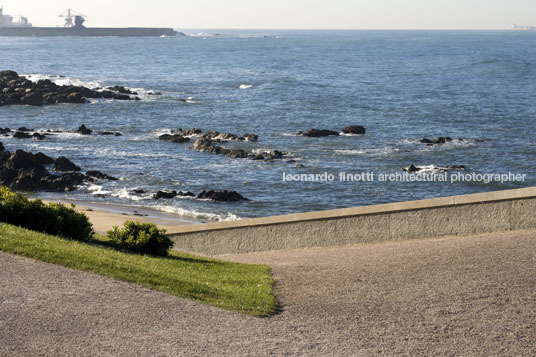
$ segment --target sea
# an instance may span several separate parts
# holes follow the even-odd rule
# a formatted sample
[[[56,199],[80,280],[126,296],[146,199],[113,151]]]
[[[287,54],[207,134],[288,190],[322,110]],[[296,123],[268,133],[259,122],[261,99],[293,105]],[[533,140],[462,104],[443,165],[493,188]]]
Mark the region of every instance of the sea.
[[[93,88],[122,85],[138,92],[141,101],[92,100],[87,104],[65,104],[40,107],[0,106],[0,127],[61,131],[43,141],[0,138],[7,150],[23,149],[55,157],[66,156],[85,170],[98,170],[121,179],[85,184],[72,193],[41,192],[39,198],[90,202],[101,205],[119,205],[150,208],[203,220],[230,220],[376,204],[536,186],[536,33],[525,31],[387,31],[183,30],[188,36],[153,38],[0,38],[0,68],[14,70],[34,80],[49,78],[59,84],[77,84]],[[256,152],[279,150],[287,153],[286,159],[270,162],[238,159],[194,151],[191,143],[179,144],[160,141],[158,137],[177,128],[259,135],[258,142],[230,142],[222,145]],[[250,200],[236,203],[222,203],[183,197],[157,201],[151,196],[159,190],[179,190],[197,193],[208,189],[237,191]],[[364,125],[367,134],[309,138],[295,134],[312,128],[339,131],[350,125]],[[123,136],[79,135],[74,132],[82,124],[95,131],[118,131]],[[452,137],[452,141],[437,146],[419,143],[420,138]],[[443,177],[442,166],[464,165],[466,170],[449,172],[446,180],[429,179]],[[412,178],[402,176],[402,168],[413,164],[423,169]],[[506,181],[490,175],[513,174]],[[133,189],[144,190],[146,194],[133,194]],[[511,178],[523,175],[523,181]]]

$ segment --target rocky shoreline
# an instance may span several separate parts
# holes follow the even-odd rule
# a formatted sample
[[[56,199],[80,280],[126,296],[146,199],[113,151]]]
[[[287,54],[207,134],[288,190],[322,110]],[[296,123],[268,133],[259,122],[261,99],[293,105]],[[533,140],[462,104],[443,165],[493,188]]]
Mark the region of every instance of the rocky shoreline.
[[[41,80],[34,82],[19,74],[13,71],[2,71],[0,74],[0,106],[5,105],[25,105],[38,106],[67,103],[78,104],[86,103],[90,99],[140,100],[136,93],[129,90],[121,86],[108,87],[107,89],[94,90],[86,87],[69,85],[61,86],[47,79]]]

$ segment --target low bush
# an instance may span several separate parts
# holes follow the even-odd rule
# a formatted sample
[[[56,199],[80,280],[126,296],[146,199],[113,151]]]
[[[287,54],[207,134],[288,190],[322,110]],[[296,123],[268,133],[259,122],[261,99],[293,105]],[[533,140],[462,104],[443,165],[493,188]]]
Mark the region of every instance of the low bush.
[[[40,199],[30,200],[24,195],[10,191],[7,187],[0,187],[0,222],[6,223],[49,234],[82,241],[88,241],[92,239],[94,232],[91,224],[86,214],[75,211],[73,203],[70,208],[60,203],[55,203],[45,204]]]
[[[108,238],[120,247],[129,250],[135,251],[140,253],[156,255],[162,256],[166,256],[174,244],[172,240],[165,236],[165,229],[159,229],[154,223],[143,223],[130,221],[126,221],[123,228],[120,229],[116,226],[111,230],[107,232]]]

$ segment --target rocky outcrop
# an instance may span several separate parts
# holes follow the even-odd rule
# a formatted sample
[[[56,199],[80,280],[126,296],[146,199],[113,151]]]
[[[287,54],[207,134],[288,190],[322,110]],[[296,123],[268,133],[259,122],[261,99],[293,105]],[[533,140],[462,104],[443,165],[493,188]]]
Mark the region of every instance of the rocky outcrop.
[[[138,95],[138,93],[136,92],[134,92],[128,89],[123,86],[116,86],[112,87],[109,87],[106,89],[117,92],[121,94],[134,95]]]
[[[76,131],[76,133],[83,135],[91,135],[93,131],[85,126],[83,123]]]
[[[237,158],[255,160],[267,160],[267,161],[283,159],[286,153],[278,150],[258,153],[251,152],[241,149],[232,149],[223,147],[216,144],[219,143],[218,139],[208,139],[204,137],[201,137],[194,142],[193,148],[198,151],[203,152],[219,155],[227,156],[233,158]]]
[[[298,132],[297,135],[300,135],[306,137],[320,137],[335,136],[339,136],[339,132],[334,131],[326,129],[310,129],[310,130],[303,132]]]
[[[203,191],[196,197],[202,199],[206,199],[219,202],[226,202],[231,203],[241,201],[245,201],[249,200],[237,192],[224,190],[225,191],[218,191],[210,190],[208,191]]]
[[[118,179],[118,178],[111,176],[108,175],[96,170],[91,170],[86,172],[86,175],[89,177],[100,180],[104,180],[117,181]]]
[[[194,196],[196,195],[191,192],[187,191],[186,192],[180,191],[178,192],[174,190],[175,191],[159,191],[155,194],[153,196],[154,199],[171,199],[177,197],[177,196],[182,197],[196,197]]]
[[[353,126],[349,126],[342,129],[342,133],[344,134],[348,134],[361,135],[365,134],[365,130],[366,131],[364,127],[359,125],[351,125]]]
[[[190,139],[179,134],[164,134],[160,136],[159,135],[159,140],[167,141],[173,143],[184,143],[189,141]]]
[[[425,144],[429,145],[440,144],[444,144],[450,142],[451,142],[454,140],[450,137],[437,137],[436,139],[432,139],[424,138],[419,140],[419,142]]]
[[[402,170],[410,173],[414,173],[426,170],[431,171],[446,171],[465,170],[467,166],[461,165],[437,166],[433,165],[427,166],[417,166],[413,164],[410,164],[409,166],[402,168]]]
[[[136,94],[123,87],[111,87],[112,90],[104,90],[100,91],[81,86],[66,85],[62,87],[47,79],[33,82],[13,71],[2,71],[0,74],[0,105],[22,105],[41,106],[47,104],[74,103],[77,104],[86,103],[87,99],[94,98],[96,99],[101,98],[121,100],[131,100],[131,95]]]
[[[35,154],[21,150],[18,150],[13,153],[3,150],[0,153],[0,184],[15,190],[28,192],[35,191],[56,191],[61,192],[74,190],[79,185],[86,181],[90,181],[94,179],[79,172],[72,171],[58,175],[50,174],[45,166],[57,163],[58,161],[42,153]],[[62,158],[59,162],[64,161]]]
[[[57,172],[68,172],[79,171],[82,169],[81,168],[70,161],[70,160],[63,156],[60,156],[55,160],[53,170]]]

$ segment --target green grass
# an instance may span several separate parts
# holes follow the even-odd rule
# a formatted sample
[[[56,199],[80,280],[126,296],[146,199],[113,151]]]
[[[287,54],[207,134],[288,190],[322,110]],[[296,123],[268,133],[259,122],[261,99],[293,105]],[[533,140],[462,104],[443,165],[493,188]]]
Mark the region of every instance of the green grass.
[[[0,251],[16,254],[71,268],[90,272],[120,280],[142,285],[148,288],[229,310],[256,316],[267,316],[276,312],[277,304],[273,291],[273,280],[268,266],[244,264],[215,260],[172,251],[168,257],[158,257],[120,251],[110,246],[106,237],[98,236],[92,244],[69,240],[32,231],[6,224],[0,222]]]

